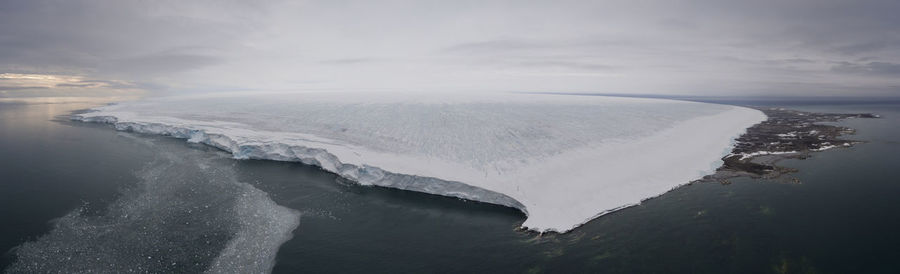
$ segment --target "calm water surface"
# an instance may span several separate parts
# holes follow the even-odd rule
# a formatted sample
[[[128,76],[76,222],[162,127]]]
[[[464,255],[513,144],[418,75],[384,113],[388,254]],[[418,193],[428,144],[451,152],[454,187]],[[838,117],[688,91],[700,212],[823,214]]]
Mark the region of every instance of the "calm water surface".
[[[822,152],[807,160],[787,160],[783,164],[800,169],[801,185],[762,180],[738,179],[731,184],[699,183],[683,187],[639,205],[599,218],[567,234],[540,235],[514,231],[525,216],[513,209],[411,192],[359,186],[312,167],[294,163],[235,160],[217,150],[169,138],[117,132],[109,126],[71,122],[65,117],[72,111],[93,106],[95,102],[57,102],[25,103],[0,101],[0,218],[5,225],[0,228],[0,267],[12,271],[28,271],[28,262],[45,262],[43,271],[59,265],[59,271],[91,268],[159,272],[196,272],[212,268],[234,238],[250,237],[255,245],[239,249],[255,253],[272,252],[275,273],[316,272],[477,272],[704,273],[895,273],[900,270],[900,204],[897,199],[900,187],[900,105],[801,105],[793,108],[833,112],[876,112],[884,119],[858,119],[839,123],[859,130],[854,139],[869,141],[856,147]],[[299,214],[299,223],[287,237],[271,231],[292,227],[292,214]]]

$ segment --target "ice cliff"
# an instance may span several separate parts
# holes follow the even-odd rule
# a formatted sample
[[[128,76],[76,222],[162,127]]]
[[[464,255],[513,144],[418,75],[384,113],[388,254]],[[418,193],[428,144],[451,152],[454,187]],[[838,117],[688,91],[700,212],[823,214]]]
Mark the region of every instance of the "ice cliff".
[[[97,108],[90,112],[74,115],[75,120],[113,124],[119,130],[171,136],[216,147],[229,152],[239,159],[261,159],[298,162],[317,166],[364,185],[374,185],[455,197],[518,208],[529,215],[523,225],[531,230],[565,232],[603,214],[635,204],[711,173],[721,164],[721,158],[730,151],[734,139],[748,127],[766,119],[760,111],[740,107],[670,100],[542,94],[470,94],[324,93],[272,93],[216,94],[155,98],[121,103]]]

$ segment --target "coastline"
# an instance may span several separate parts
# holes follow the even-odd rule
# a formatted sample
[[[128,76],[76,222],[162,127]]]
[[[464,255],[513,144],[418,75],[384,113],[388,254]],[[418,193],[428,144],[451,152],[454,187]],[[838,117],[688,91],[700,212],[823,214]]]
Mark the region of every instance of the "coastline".
[[[783,176],[799,170],[777,165],[779,161],[786,159],[807,159],[814,153],[839,148],[848,148],[865,141],[841,138],[855,133],[855,129],[841,126],[822,124],[830,122],[837,122],[848,119],[876,119],[881,117],[877,114],[869,113],[830,113],[808,112],[775,107],[756,107],[769,117],[766,121],[748,128],[746,133],[737,139],[733,151],[722,159],[724,164],[713,174],[705,176],[697,181],[713,181],[725,184],[730,184],[729,179],[740,177],[748,177],[758,179],[769,179],[789,181],[793,183],[801,183],[798,178],[788,177]]]
[[[628,142],[611,142],[571,151],[540,161],[539,168],[527,168],[523,174],[495,179],[455,175],[458,179],[439,177],[418,173],[399,173],[395,170],[352,160],[359,157],[353,150],[315,136],[274,134],[239,128],[224,122],[203,122],[161,117],[142,117],[122,112],[90,113],[72,116],[74,120],[112,124],[120,130],[176,137],[194,143],[202,143],[232,153],[236,159],[258,159],[297,162],[313,165],[364,185],[373,185],[471,200],[516,208],[528,216],[521,227],[538,232],[554,232],[565,233],[598,217],[654,198],[716,171],[723,157],[732,148],[732,141],[746,131],[746,127],[765,119],[762,113],[745,107],[718,105],[729,110],[715,115],[691,118],[674,124],[668,129]],[[592,173],[601,175],[603,179],[585,174],[571,174],[573,170],[594,170],[598,167],[605,167],[608,172]],[[717,134],[696,135],[697,132],[708,131],[712,123]],[[577,183],[565,185],[545,183],[560,181]],[[723,151],[704,149],[710,147],[723,147]],[[520,186],[531,190],[519,193]],[[679,101],[674,104],[699,104]],[[682,144],[673,147],[673,141]],[[655,151],[654,156],[645,153]],[[624,182],[641,182],[636,184],[629,184]],[[656,170],[649,174],[645,170]]]
[[[235,166],[241,179],[270,194],[279,205],[303,211],[304,222],[279,252],[275,273],[364,271],[385,260],[401,256],[426,264],[456,271],[470,271],[454,263],[462,259],[479,262],[479,270],[524,272],[534,267],[551,272],[602,271],[615,268],[627,272],[692,272],[701,264],[703,272],[728,272],[738,267],[756,272],[770,271],[772,265],[808,263],[816,267],[844,271],[885,269],[875,262],[890,262],[888,254],[897,243],[883,239],[898,227],[894,197],[898,190],[892,179],[897,171],[891,165],[897,158],[897,107],[829,106],[792,106],[786,108],[829,113],[873,112],[883,115],[883,119],[849,119],[838,124],[858,130],[855,136],[846,138],[866,141],[849,149],[832,149],[806,160],[788,160],[779,164],[801,170],[793,175],[804,180],[802,185],[743,177],[732,180],[733,184],[705,183],[679,188],[634,207],[608,214],[565,234],[513,231],[525,217],[515,209],[407,191],[362,186],[349,182],[335,184],[336,176],[310,166],[276,162],[221,160],[227,166]],[[60,213],[7,215],[9,222],[42,224],[71,210],[99,191],[108,190],[109,199],[117,197],[117,184],[129,183],[129,174],[157,153],[132,151],[148,141],[160,145],[152,150],[179,153],[201,150],[220,155],[225,154],[204,145],[192,145],[176,138],[117,132],[107,125],[68,121],[68,112],[45,112],[53,106],[38,106],[29,113],[59,113],[58,118],[28,115],[33,122],[19,125],[47,124],[59,130],[52,134],[37,134],[20,126],[7,134],[19,133],[23,138],[5,139],[9,148],[19,148],[25,154],[7,159],[28,163],[50,157],[48,165],[39,166],[41,177],[16,177],[26,183],[59,182],[45,191],[7,200],[10,209],[67,200],[73,203],[59,205]],[[24,237],[38,237],[46,231],[26,225],[29,234],[19,234],[7,229],[9,242],[19,245]],[[397,272],[411,272],[422,269],[403,263],[377,267]],[[847,232],[869,223],[879,229],[861,236]],[[27,148],[39,145],[54,149],[44,154],[30,154]],[[12,164],[4,169],[16,174],[29,166]],[[62,173],[59,162],[77,168],[75,173]],[[364,252],[375,257],[345,257],[346,252]],[[399,241],[420,243],[403,247],[394,244]],[[871,250],[864,253],[847,251],[847,243],[854,250]],[[736,261],[734,255],[745,254],[747,259]],[[761,253],[740,253],[744,250],[765,250]],[[66,190],[52,197],[52,189]],[[21,108],[3,108],[8,114]],[[442,253],[421,252],[422,248]],[[671,260],[659,261],[660,256]]]

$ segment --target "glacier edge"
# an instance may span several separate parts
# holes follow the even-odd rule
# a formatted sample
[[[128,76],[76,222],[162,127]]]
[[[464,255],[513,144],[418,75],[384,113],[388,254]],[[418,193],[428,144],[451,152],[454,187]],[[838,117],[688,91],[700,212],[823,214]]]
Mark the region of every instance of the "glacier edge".
[[[249,159],[297,162],[318,167],[361,185],[377,186],[457,198],[499,205],[517,209],[528,215],[527,209],[518,201],[506,195],[460,182],[442,180],[437,178],[388,172],[377,167],[366,165],[359,166],[342,162],[334,155],[324,149],[278,143],[252,142],[238,142],[225,134],[217,133],[209,133],[203,129],[195,129],[188,126],[176,126],[159,123],[121,122],[114,116],[88,116],[81,114],[71,115],[72,120],[84,122],[112,124],[116,130],[173,137],[179,139],[186,139],[187,142],[204,144],[232,154],[235,159]]]
[[[114,108],[101,108],[95,112],[72,115],[72,120],[112,124],[117,130],[169,136],[207,145],[229,152],[235,159],[253,159],[298,162],[316,166],[362,185],[372,185],[426,193],[500,205],[515,208],[528,216],[521,227],[540,232],[567,232],[596,218],[659,196],[711,173],[722,164],[721,158],[729,153],[736,138],[745,132],[747,128],[765,119],[765,115],[756,110],[741,107],[716,105],[720,113],[681,120],[649,136],[625,140],[611,140],[586,146],[546,158],[539,158],[540,164],[526,166],[510,176],[506,174],[487,174],[457,173],[460,169],[437,162],[414,161],[419,158],[391,158],[397,155],[381,153],[373,157],[362,157],[373,151],[313,135],[296,132],[278,132],[255,130],[247,125],[216,120],[184,120],[172,117],[155,117]],[[442,172],[424,173],[403,163],[422,167],[437,166]],[[701,104],[666,100],[672,104],[690,105]],[[388,160],[372,161],[385,156]]]

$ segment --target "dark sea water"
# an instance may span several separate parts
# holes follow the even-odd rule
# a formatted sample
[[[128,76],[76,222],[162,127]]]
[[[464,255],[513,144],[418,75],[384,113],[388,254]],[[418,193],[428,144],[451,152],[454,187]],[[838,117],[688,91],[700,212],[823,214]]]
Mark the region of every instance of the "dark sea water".
[[[109,126],[67,121],[71,111],[95,106],[97,102],[48,101],[33,103],[0,101],[0,267],[12,272],[32,271],[199,272],[210,269],[244,272],[267,271],[275,258],[274,273],[404,272],[597,273],[897,273],[900,269],[900,113],[900,104],[796,105],[795,109],[831,112],[876,112],[885,118],[849,120],[839,123],[859,130],[853,139],[868,141],[855,147],[821,152],[806,160],[786,160],[782,164],[799,169],[800,185],[766,180],[738,179],[731,184],[694,183],[630,208],[606,215],[566,234],[539,235],[515,230],[525,216],[510,208],[410,192],[354,185],[326,172],[296,163],[236,160],[215,149],[170,138],[118,132]]]

